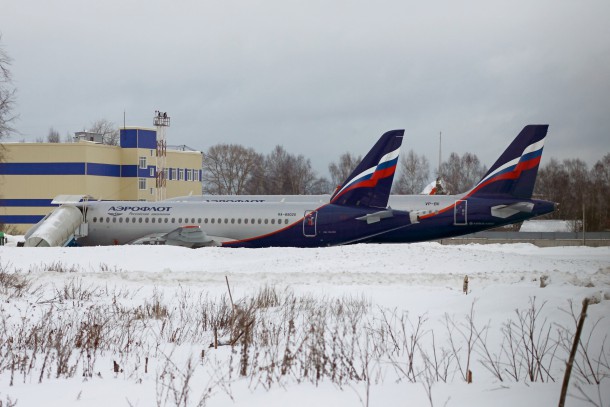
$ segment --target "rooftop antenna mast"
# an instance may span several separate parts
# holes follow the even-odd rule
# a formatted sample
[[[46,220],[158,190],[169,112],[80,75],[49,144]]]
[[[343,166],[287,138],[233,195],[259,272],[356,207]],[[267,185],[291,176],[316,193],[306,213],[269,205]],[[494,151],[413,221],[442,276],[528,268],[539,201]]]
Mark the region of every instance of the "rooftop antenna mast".
[[[166,128],[170,126],[170,118],[167,114],[167,112],[155,111],[155,115],[153,119],[154,126],[156,127],[157,136],[156,173],[156,201],[161,201],[166,199],[166,185],[167,181],[166,176],[166,161],[167,151],[166,132]]]

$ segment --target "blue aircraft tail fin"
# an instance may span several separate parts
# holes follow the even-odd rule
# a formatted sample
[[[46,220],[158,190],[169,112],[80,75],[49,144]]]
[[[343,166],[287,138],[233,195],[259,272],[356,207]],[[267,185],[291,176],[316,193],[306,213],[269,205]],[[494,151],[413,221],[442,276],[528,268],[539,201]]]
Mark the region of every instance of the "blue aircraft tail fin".
[[[519,134],[474,188],[468,192],[466,196],[478,196],[501,195],[527,199],[531,198],[535,183],[547,131],[549,125],[526,125]]]
[[[385,132],[356,168],[332,196],[330,202],[338,205],[361,206],[384,208],[387,206],[398,159],[400,147],[403,139],[404,130],[394,130]]]

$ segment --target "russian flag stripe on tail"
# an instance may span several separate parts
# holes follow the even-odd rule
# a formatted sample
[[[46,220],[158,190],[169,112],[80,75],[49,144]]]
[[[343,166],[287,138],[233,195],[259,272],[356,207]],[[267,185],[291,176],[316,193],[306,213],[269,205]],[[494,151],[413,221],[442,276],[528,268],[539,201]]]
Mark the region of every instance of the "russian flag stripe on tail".
[[[541,157],[548,128],[548,125],[527,125],[519,134],[474,188],[466,194],[466,197],[480,195],[506,195],[517,198],[531,198]]]
[[[389,199],[390,192],[398,160],[399,152],[405,130],[394,130],[385,133],[373,147],[343,184],[335,193],[331,199],[331,203],[339,205],[362,206],[385,208]]]

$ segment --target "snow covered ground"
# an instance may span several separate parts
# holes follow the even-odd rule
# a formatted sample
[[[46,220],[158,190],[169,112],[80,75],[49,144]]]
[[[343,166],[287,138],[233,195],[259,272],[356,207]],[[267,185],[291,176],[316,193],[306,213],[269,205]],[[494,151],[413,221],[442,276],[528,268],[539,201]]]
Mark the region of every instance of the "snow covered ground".
[[[585,326],[578,368],[573,372],[567,406],[610,405],[610,319],[610,248],[571,247],[539,248],[529,244],[445,246],[433,242],[407,245],[359,245],[331,248],[304,249],[290,248],[246,249],[155,247],[32,248],[0,247],[0,404],[16,400],[18,406],[196,405],[219,406],[359,406],[418,405],[476,406],[557,405],[568,347],[584,297],[592,298]],[[205,319],[227,303],[226,277],[230,282],[233,298],[243,307],[264,288],[271,288],[278,301],[257,311],[252,326],[255,347],[240,344],[209,349],[214,333]],[[540,363],[530,376],[525,351],[518,364],[509,364],[507,332],[517,333],[531,324]],[[320,369],[316,376],[308,362],[318,357]],[[27,288],[10,281],[10,275],[25,279]],[[465,275],[469,277],[468,294],[462,293]],[[472,370],[473,384],[464,381],[467,370]],[[226,329],[219,334],[226,340],[231,335]],[[290,324],[282,317],[293,311]],[[415,368],[408,372],[410,354]],[[513,341],[527,350],[528,343]],[[593,370],[586,370],[587,355]],[[492,373],[495,360],[500,373]],[[481,335],[472,339],[471,328]],[[278,361],[289,367],[283,372]],[[346,375],[338,379],[333,371]],[[39,337],[31,333],[46,332]]]

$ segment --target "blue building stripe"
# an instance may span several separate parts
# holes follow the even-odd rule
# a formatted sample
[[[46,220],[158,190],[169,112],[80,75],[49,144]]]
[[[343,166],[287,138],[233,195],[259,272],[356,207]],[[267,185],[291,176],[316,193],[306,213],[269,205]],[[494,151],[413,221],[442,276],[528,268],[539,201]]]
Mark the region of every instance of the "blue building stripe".
[[[108,164],[94,163],[87,163],[87,175],[102,176],[117,177],[121,177],[121,166],[119,165]]]
[[[67,163],[58,163],[50,162],[48,163],[0,163],[0,175],[85,175],[115,177],[131,177],[154,178],[157,171],[156,166],[152,165],[142,170],[138,165],[127,165],[96,163],[75,162]],[[185,179],[189,168],[177,168],[177,173],[182,170]],[[172,169],[169,167],[169,180],[176,180],[172,175]],[[192,171],[198,171],[200,181],[202,176],[202,171],[194,169]],[[154,169],[153,176],[150,175],[150,168]]]
[[[0,215],[0,223],[9,224],[33,224],[37,223],[44,218],[44,215]]]
[[[52,199],[0,199],[0,206],[3,207],[46,207],[59,206],[56,204],[51,204]]]
[[[121,166],[116,164],[90,163],[81,162],[63,163],[51,163],[0,163],[0,175],[89,175],[98,176],[121,177]]]
[[[3,175],[81,175],[85,174],[85,163],[81,162],[66,163],[64,162],[51,162],[47,163],[0,163],[0,174]]]
[[[137,172],[138,166],[136,165],[121,165],[121,177],[137,177]]]

